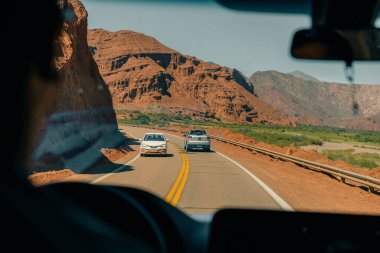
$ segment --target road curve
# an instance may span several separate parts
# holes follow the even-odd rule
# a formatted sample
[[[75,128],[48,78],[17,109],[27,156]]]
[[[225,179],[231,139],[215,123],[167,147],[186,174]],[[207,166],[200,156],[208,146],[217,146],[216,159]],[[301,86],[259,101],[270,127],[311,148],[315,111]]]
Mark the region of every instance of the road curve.
[[[92,176],[90,180],[94,183],[130,186],[146,190],[155,194],[175,205],[187,213],[194,214],[212,213],[221,208],[246,208],[280,210],[292,209],[266,185],[235,162],[216,152],[183,152],[183,138],[169,134],[165,134],[170,140],[168,152],[170,157],[136,157],[124,170],[122,166],[115,173]],[[155,131],[150,129],[119,126],[126,133],[141,138],[144,133]]]

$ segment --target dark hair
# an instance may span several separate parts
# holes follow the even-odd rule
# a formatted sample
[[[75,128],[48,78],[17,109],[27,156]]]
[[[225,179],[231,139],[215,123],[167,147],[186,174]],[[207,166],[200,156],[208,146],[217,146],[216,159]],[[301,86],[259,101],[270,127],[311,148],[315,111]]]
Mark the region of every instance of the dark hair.
[[[51,80],[57,78],[57,75],[54,64],[54,45],[58,35],[61,30],[63,20],[60,9],[56,0],[32,0],[20,1],[9,1],[4,5],[0,16],[3,34],[1,42],[3,64],[2,75],[2,87],[0,103],[1,110],[2,126],[0,155],[2,163],[1,174],[0,178],[9,173],[13,165],[19,163],[19,154],[24,147],[27,131],[29,126],[30,112],[28,107],[29,101],[30,83],[31,73],[36,71],[44,80]]]

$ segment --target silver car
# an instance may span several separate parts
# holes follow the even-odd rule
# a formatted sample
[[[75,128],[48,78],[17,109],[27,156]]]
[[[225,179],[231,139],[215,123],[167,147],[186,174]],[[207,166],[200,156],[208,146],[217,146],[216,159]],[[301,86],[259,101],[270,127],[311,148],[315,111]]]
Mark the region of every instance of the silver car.
[[[192,149],[202,149],[205,151],[210,151],[211,146],[211,142],[210,138],[206,133],[204,130],[190,130],[185,136],[184,148],[187,152],[188,151]]]

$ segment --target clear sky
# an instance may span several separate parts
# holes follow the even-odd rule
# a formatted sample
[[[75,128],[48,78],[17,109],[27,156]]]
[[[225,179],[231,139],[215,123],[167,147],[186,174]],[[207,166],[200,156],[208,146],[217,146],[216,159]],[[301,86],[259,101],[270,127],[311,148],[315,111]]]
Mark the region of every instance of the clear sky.
[[[289,53],[289,49],[293,33],[299,29],[310,27],[310,18],[303,15],[283,15],[233,11],[224,8],[211,1],[200,4],[174,4],[161,4],[152,2],[144,3],[137,1],[109,1],[83,0],[89,15],[89,28],[103,28],[111,31],[124,30],[132,30],[152,36],[167,46],[184,54],[191,55],[206,61],[211,61],[224,66],[238,69],[248,76],[256,71],[273,70],[284,72],[299,70],[311,75],[323,81],[340,82],[348,83],[344,73],[344,64],[340,62],[322,62],[299,60],[292,59]],[[372,63],[358,63],[354,63],[355,83],[380,84],[380,62]],[[377,20],[377,27],[379,26],[380,20]]]

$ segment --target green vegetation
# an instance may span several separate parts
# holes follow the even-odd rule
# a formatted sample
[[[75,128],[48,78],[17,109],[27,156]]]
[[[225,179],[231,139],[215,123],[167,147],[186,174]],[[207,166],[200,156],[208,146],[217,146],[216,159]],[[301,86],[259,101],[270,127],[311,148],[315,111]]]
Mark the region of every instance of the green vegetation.
[[[128,119],[118,119],[118,122],[122,124],[137,125],[149,125],[161,127],[167,126],[170,121],[172,120],[168,115],[160,113],[160,114],[145,113],[135,112],[130,113],[130,114]]]
[[[372,153],[352,153],[355,151],[352,149],[348,149],[344,150],[323,150],[322,153],[324,155],[330,159],[335,161],[338,160],[344,161],[349,163],[358,167],[370,169],[378,167],[380,163],[380,155]]]
[[[253,138],[258,141],[267,143],[282,147],[289,146],[304,146],[312,144],[315,145],[322,145],[323,141],[317,136],[314,136],[310,134],[304,134],[293,131],[289,131],[292,129],[279,128],[275,128],[271,126],[253,125],[248,127],[244,125],[232,125],[227,127],[236,133],[240,133]]]
[[[116,110],[117,115],[122,115],[126,117],[118,119],[119,124],[136,125],[146,125],[157,126],[162,127],[167,126],[172,119],[169,115],[162,113],[144,113],[137,111]]]
[[[137,111],[122,111],[118,110],[118,115],[126,115],[128,119],[119,119],[119,123],[126,124],[148,125],[161,126],[166,126],[170,123],[175,123],[181,125],[200,127],[204,128],[213,127],[222,127],[227,128],[236,133],[240,133],[253,138],[257,140],[282,147],[289,146],[322,145],[325,141],[334,142],[354,143],[360,146],[364,145],[376,148],[380,148],[380,131],[372,131],[354,130],[331,127],[319,126],[299,126],[295,127],[287,126],[274,126],[259,124],[230,124],[222,123],[216,120],[211,121],[199,120],[192,120],[189,115],[175,114],[167,114],[162,112],[156,113],[144,113]]]
[[[145,113],[138,111],[117,110],[117,114],[120,115],[127,116],[124,118],[118,119],[118,122],[122,124],[139,125],[145,125],[156,126],[161,127],[168,126],[170,122],[178,121],[182,122],[186,124],[190,123],[191,119],[190,115],[184,115],[179,113],[170,115],[163,113]]]
[[[192,121],[192,125],[202,125],[220,127],[224,127],[229,129],[236,133],[240,133],[251,137],[259,141],[267,142],[267,143],[283,147],[288,146],[322,145],[326,141],[331,142],[354,143],[376,147],[380,147],[380,132],[378,131],[355,130],[324,126],[303,126],[303,125],[295,127],[287,126],[281,126],[263,125],[255,124],[251,125],[239,124],[227,124],[216,122],[212,122]]]

